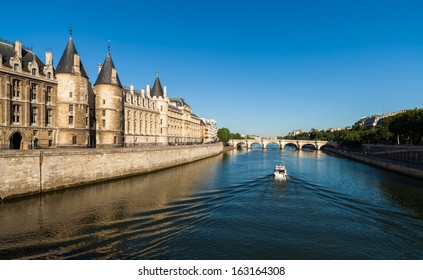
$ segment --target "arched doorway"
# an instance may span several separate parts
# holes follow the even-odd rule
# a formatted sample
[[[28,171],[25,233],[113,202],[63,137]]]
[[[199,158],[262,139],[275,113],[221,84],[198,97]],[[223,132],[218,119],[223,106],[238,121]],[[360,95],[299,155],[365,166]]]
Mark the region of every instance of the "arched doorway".
[[[22,137],[22,135],[18,132],[14,132],[10,139],[10,148],[13,149],[21,149]]]

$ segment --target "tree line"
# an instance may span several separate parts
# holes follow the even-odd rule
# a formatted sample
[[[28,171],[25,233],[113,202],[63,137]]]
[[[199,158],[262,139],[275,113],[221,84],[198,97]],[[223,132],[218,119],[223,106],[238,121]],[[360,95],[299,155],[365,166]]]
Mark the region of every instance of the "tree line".
[[[415,108],[417,109],[408,110],[389,117],[383,118],[381,127],[368,129],[363,125],[355,125],[349,130],[345,129],[336,131],[328,131],[312,129],[310,132],[305,132],[292,136],[279,136],[278,139],[301,140],[317,140],[336,141],[341,145],[352,148],[357,147],[364,143],[381,144],[398,144],[423,145],[423,108]],[[218,137],[220,141],[226,144],[232,139],[246,139],[238,133],[232,133],[226,128],[220,128],[218,131]]]
[[[247,137],[243,136],[239,133],[231,133],[229,129],[227,128],[220,128],[217,133],[218,135],[219,141],[223,142],[225,145],[232,139],[255,139],[248,136]]]
[[[379,144],[396,144],[423,145],[423,109],[416,108],[391,116],[382,119],[382,124],[380,127],[367,129],[364,125],[355,125],[349,130],[345,129],[336,131],[320,131],[313,129],[309,132],[305,132],[292,136],[277,137],[280,139],[311,140],[319,140],[336,141],[340,144],[349,147],[358,147],[362,144],[366,143]]]

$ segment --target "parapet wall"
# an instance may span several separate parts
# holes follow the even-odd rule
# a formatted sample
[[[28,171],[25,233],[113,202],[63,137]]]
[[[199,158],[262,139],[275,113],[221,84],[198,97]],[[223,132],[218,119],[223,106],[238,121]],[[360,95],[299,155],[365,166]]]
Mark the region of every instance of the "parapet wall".
[[[1,152],[0,157],[0,199],[4,199],[21,196],[102,181],[154,171],[191,162],[219,154],[224,150],[221,143],[213,144],[184,146],[144,147],[100,149],[70,149],[11,151]]]
[[[331,149],[332,150],[325,150],[325,152],[334,153],[341,156],[368,164],[391,171],[401,174],[413,177],[420,179],[423,179],[423,167],[420,165],[411,164],[411,163],[395,161],[373,155],[367,154],[362,154]]]

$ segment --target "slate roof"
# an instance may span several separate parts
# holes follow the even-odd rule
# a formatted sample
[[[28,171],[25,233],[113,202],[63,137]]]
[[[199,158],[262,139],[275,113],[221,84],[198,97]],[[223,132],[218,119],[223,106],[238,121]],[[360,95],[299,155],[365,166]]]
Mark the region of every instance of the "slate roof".
[[[73,66],[74,66],[74,54],[78,54],[72,39],[72,36],[70,36],[66,47],[58,64],[56,69],[56,73],[66,73],[75,74]],[[88,76],[82,63],[82,60],[80,60],[80,70],[81,76],[88,78]]]
[[[157,74],[155,81],[151,90],[151,96],[162,97],[164,97],[164,94],[163,89],[161,85],[160,80]]]
[[[169,100],[171,101],[169,102],[176,103],[177,106],[189,106],[185,101],[183,98],[170,98]]]
[[[22,70],[28,72],[29,72],[28,66],[34,59],[38,65],[39,71],[38,71],[40,75],[45,76],[45,74],[43,73],[45,65],[33,52],[25,48],[22,48]],[[15,52],[15,48],[13,44],[5,41],[6,40],[0,40],[0,52],[2,55],[2,60],[0,63],[5,67],[7,67],[12,68],[9,63],[10,59],[14,57],[15,57],[16,53]]]
[[[116,85],[122,88],[122,86],[118,75],[116,71],[116,83],[112,82],[112,69],[116,69],[115,67],[109,51],[102,66],[101,70],[94,85],[101,84],[109,84]]]

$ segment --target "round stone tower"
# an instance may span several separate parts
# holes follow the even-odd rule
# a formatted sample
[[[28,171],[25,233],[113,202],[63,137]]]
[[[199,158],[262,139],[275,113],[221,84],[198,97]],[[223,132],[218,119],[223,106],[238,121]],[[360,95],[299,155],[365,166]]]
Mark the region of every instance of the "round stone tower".
[[[123,89],[112,59],[110,53],[110,46],[109,44],[108,52],[103,64],[98,66],[99,73],[94,86],[94,92],[96,96],[96,115],[97,125],[96,129],[97,137],[97,147],[118,146],[123,146],[124,142],[123,123],[123,100],[122,95]]]
[[[57,99],[57,108],[55,116],[58,128],[57,141],[57,146],[62,147],[70,146],[87,147],[91,147],[90,134],[90,124],[93,120],[90,117],[90,107],[89,100],[92,100],[92,91],[88,76],[84,68],[73,42],[71,30],[67,45],[59,62],[56,69],[56,77],[58,82]]]
[[[168,110],[169,100],[167,96],[166,87],[162,88],[159,77],[157,72],[155,81],[151,90],[151,95],[153,99],[157,102],[157,106],[160,112],[160,116],[158,136],[158,143],[161,145],[167,145],[168,143],[167,131],[168,125]]]

